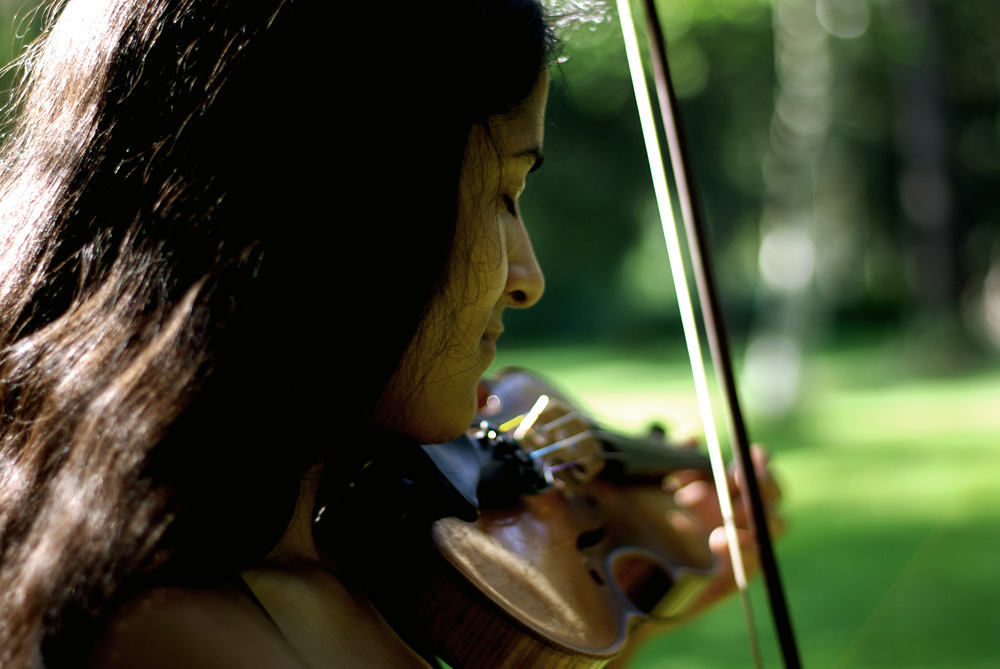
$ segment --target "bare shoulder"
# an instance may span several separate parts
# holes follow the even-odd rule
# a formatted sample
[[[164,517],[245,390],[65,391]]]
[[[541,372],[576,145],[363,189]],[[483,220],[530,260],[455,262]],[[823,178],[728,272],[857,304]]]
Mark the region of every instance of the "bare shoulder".
[[[110,621],[91,658],[90,666],[99,669],[189,667],[193,668],[249,668],[302,669],[308,666],[266,616],[247,598],[234,587],[206,589],[160,588],[144,591],[125,604]]]
[[[428,665],[398,637],[365,597],[347,587],[329,570],[319,567],[290,568],[245,571],[243,577],[277,624],[283,634],[312,667],[348,666],[362,668],[379,668],[383,667],[428,669]]]

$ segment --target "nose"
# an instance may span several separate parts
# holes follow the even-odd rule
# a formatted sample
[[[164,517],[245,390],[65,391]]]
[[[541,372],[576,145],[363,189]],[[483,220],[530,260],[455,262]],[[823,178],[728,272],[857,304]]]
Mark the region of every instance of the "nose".
[[[517,217],[506,229],[508,261],[508,273],[504,294],[509,306],[517,308],[527,308],[535,304],[541,297],[544,291],[545,283],[542,271],[533,250],[529,236],[521,218]]]

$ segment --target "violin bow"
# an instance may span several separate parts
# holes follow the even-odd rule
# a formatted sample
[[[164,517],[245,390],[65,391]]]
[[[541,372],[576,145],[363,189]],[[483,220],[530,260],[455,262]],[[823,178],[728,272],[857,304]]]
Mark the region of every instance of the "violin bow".
[[[644,0],[647,31],[660,110],[669,151],[665,154],[660,145],[629,0],[617,0],[622,30],[657,201],[697,395],[735,577],[743,606],[755,665],[761,667],[762,661],[751,609],[742,557],[739,546],[726,472],[717,430],[691,297],[664,165],[671,164],[686,234],[688,253],[696,283],[705,331],[722,398],[734,458],[742,475],[750,528],[756,538],[761,566],[785,667],[795,669],[801,666],[793,630],[767,524],[767,519],[750,451],[749,440],[738,399],[726,333],[708,255],[707,238],[691,179],[692,174],[680,126],[679,107],[669,72],[665,43],[654,0]]]

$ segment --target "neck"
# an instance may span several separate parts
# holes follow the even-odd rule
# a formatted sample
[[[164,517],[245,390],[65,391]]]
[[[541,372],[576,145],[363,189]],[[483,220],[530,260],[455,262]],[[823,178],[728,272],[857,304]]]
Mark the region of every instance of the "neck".
[[[280,567],[308,564],[327,565],[327,560],[319,551],[313,538],[312,524],[317,492],[323,465],[319,463],[311,467],[302,478],[298,499],[293,514],[285,531],[273,549],[265,558],[265,566]]]

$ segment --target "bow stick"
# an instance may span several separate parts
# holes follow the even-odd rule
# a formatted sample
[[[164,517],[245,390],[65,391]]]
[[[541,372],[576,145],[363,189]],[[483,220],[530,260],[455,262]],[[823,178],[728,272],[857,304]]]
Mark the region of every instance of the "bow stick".
[[[628,59],[658,206],[664,233],[697,395],[736,581],[740,591],[755,663],[759,668],[762,664],[747,591],[745,572],[739,546],[722,455],[689,290],[664,167],[667,158],[671,163],[686,233],[688,252],[696,282],[706,335],[722,396],[734,458],[743,477],[751,529],[757,540],[760,562],[785,665],[791,669],[800,668],[800,661],[768,528],[765,511],[751,457],[748,437],[738,400],[726,334],[709,263],[704,225],[690,178],[691,170],[683,144],[677,101],[669,74],[664,39],[653,0],[645,0],[647,30],[661,115],[670,155],[663,153],[659,143],[629,1],[617,0]]]

